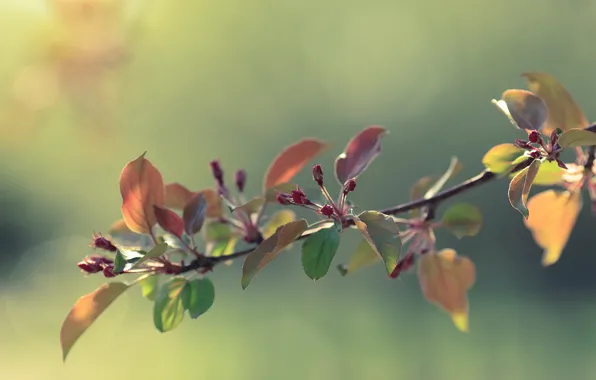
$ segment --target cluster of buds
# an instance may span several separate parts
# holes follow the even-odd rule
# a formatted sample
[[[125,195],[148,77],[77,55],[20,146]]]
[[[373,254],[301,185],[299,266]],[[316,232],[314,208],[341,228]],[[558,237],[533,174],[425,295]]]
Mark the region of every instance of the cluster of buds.
[[[318,164],[313,166],[312,173],[313,180],[319,187],[327,202],[321,205],[311,201],[302,189],[298,186],[289,193],[278,193],[277,198],[278,203],[285,205],[295,205],[304,207],[312,210],[328,218],[335,218],[342,221],[349,213],[349,208],[346,203],[346,199],[348,194],[356,189],[356,182],[353,178],[346,181],[343,186],[342,191],[337,201],[333,200],[330,195],[324,184],[324,176],[322,167]]]
[[[224,173],[218,160],[213,160],[215,161],[211,161],[210,165],[212,172],[212,174],[216,182],[219,194],[226,198],[229,196],[229,191],[225,184],[224,177]],[[243,193],[246,183],[246,170],[240,169],[236,172],[235,179],[235,184],[237,189],[239,193]]]
[[[93,255],[86,258],[81,261],[77,265],[84,273],[88,274],[92,274],[100,272],[103,272],[104,276],[108,278],[116,275],[113,273],[114,263],[112,259],[98,255]]]
[[[549,161],[556,161],[560,168],[567,169],[566,165],[559,159],[561,149],[557,142],[559,137],[562,132],[559,128],[552,131],[548,142],[545,142],[539,131],[533,130],[528,134],[528,141],[522,140],[515,140],[515,145],[528,151],[529,156],[534,159],[538,159],[544,157]]]

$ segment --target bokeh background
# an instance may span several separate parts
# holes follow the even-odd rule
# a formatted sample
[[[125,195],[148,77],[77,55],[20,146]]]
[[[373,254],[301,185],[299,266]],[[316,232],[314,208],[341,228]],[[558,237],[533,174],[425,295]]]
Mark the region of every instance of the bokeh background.
[[[547,71],[564,83],[592,121],[596,112],[593,38],[596,3],[588,1],[561,2],[553,0],[453,1],[361,0],[347,1],[195,0],[0,0],[0,248],[0,379],[346,379],[596,379],[596,257],[593,252],[594,218],[586,206],[560,262],[546,269],[540,266],[541,254],[519,216],[507,203],[505,182],[490,183],[459,198],[480,205],[486,216],[480,236],[461,240],[439,233],[439,244],[471,257],[477,266],[477,282],[471,292],[471,333],[459,334],[445,314],[423,300],[414,272],[392,282],[378,265],[343,279],[335,271],[314,284],[302,272],[297,248],[275,261],[243,292],[240,287],[240,263],[220,268],[212,275],[217,295],[213,309],[196,321],[187,320],[174,332],[159,334],[152,325],[151,305],[134,290],[120,298],[77,343],[66,364],[62,364],[58,337],[61,322],[76,299],[102,283],[100,276],[84,278],[74,264],[89,252],[90,233],[104,230],[120,216],[119,174],[124,164],[144,151],[168,181],[180,181],[194,190],[213,185],[207,162],[219,157],[228,176],[241,166],[249,172],[248,192],[258,192],[266,165],[284,146],[309,135],[330,141],[332,149],[318,161],[330,173],[332,161],[353,134],[369,124],[381,124],[391,131],[383,143],[384,152],[361,178],[352,200],[367,208],[381,208],[408,200],[410,185],[422,175],[442,173],[453,154],[465,163],[460,180],[482,171],[481,156],[493,145],[522,137],[489,102],[507,88],[525,88],[522,71]],[[336,264],[346,260],[357,241],[352,233],[343,240]],[[297,181],[309,184],[308,170]]]

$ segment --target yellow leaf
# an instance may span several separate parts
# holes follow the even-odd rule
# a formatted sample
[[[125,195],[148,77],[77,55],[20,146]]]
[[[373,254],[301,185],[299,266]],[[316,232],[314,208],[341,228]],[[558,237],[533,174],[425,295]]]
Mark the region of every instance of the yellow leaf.
[[[557,262],[568,240],[582,206],[581,193],[578,191],[571,193],[567,191],[562,192],[558,192],[554,190],[547,190],[532,197],[527,204],[530,211],[530,216],[525,222],[526,227],[531,231],[535,241],[544,251],[541,265],[548,266]]]
[[[563,85],[558,82],[556,78],[546,73],[528,72],[521,75],[528,80],[528,85],[529,89],[544,100],[548,109],[548,114],[546,122],[543,129],[543,133],[549,134],[555,129],[559,128],[565,131],[574,128],[586,128],[589,124],[583,112]]]
[[[264,227],[262,234],[264,239],[271,237],[276,231],[280,227],[296,219],[296,214],[290,210],[281,210],[272,215],[271,217]]]
[[[423,255],[419,262],[418,273],[419,280],[422,291],[426,299],[430,302],[439,306],[451,315],[453,323],[462,331],[468,331],[468,313],[469,307],[467,295],[468,290],[472,287],[475,281],[475,267],[473,263],[469,258],[457,255],[455,250],[451,249],[444,249],[437,253],[430,253]]]

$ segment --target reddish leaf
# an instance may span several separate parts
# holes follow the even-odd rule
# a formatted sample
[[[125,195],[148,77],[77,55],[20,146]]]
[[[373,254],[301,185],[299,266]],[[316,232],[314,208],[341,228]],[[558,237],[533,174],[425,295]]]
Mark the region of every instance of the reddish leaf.
[[[128,289],[129,285],[119,282],[114,282],[103,285],[91,293],[80,298],[75,304],[64,321],[60,333],[60,338],[63,355],[63,360],[65,360],[69,352],[78,339],[118,296]]]
[[[381,152],[381,139],[388,131],[380,126],[370,126],[362,131],[349,141],[343,153],[338,156],[335,162],[335,172],[337,180],[343,185],[349,179],[358,177]]]
[[[193,192],[189,190],[184,186],[178,183],[172,183],[165,186],[165,200],[164,204],[167,208],[183,210],[186,205],[193,197],[196,193],[202,193],[208,205],[206,215],[209,218],[218,218],[222,216],[222,203],[221,198],[216,190],[212,189],[207,189],[199,191]]]
[[[154,206],[154,211],[157,219],[157,223],[167,232],[171,233],[181,239],[182,234],[184,230],[184,223],[180,216],[174,212],[166,208],[158,206]]]
[[[184,228],[188,235],[193,235],[200,231],[202,227],[205,220],[206,215],[207,203],[205,198],[202,193],[196,193],[193,197],[186,205],[183,212]]]
[[[468,257],[457,256],[456,252],[452,249],[444,249],[437,253],[429,253],[422,256],[419,262],[419,269],[418,273],[420,285],[425,298],[430,302],[438,305],[450,314],[454,323],[460,330],[464,332],[468,330],[468,304],[467,291],[471,288],[475,281],[475,267],[472,261]]]
[[[577,105],[572,97],[562,84],[561,84],[552,76],[546,73],[528,72],[521,75],[528,80],[530,90],[543,99],[548,109],[548,116],[543,130],[545,134],[549,134],[554,130],[558,128],[565,130],[576,128],[586,128],[589,124],[581,108]]]
[[[284,149],[274,160],[267,170],[264,180],[263,192],[277,185],[290,181],[307,163],[326,149],[328,145],[320,140],[311,138],[304,139]]]
[[[544,251],[541,263],[545,266],[552,265],[558,261],[565,246],[568,240],[582,206],[581,193],[578,191],[571,193],[567,191],[563,192],[557,192],[553,190],[548,190],[535,195],[528,201],[528,209],[531,211],[528,219],[524,220],[526,227],[531,231],[535,241]]]
[[[134,160],[129,162],[122,171],[120,178],[120,190],[122,198],[122,210],[123,218],[126,224],[131,231],[139,233],[150,234],[152,228],[157,222],[153,206],[156,205],[163,205],[164,199],[164,186],[161,174],[148,160],[144,158],[146,152]]]

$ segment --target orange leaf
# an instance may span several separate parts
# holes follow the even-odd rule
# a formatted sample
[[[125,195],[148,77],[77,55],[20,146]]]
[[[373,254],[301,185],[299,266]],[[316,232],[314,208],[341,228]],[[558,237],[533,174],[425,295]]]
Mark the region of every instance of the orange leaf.
[[[542,259],[542,265],[547,266],[551,265],[557,262],[568,240],[582,206],[581,193],[578,191],[571,193],[567,191],[562,192],[558,192],[554,190],[548,190],[535,195],[528,201],[528,207],[530,210],[530,216],[525,222],[526,227],[531,231],[535,241],[544,251]]]
[[[552,76],[546,73],[528,72],[521,75],[528,80],[528,85],[530,90],[543,99],[548,109],[548,116],[543,131],[547,135],[557,128],[564,130],[576,128],[586,128],[589,124],[582,110],[576,103],[568,91]]]
[[[264,187],[263,191],[266,191],[272,187],[289,181],[311,160],[316,156],[320,154],[329,146],[321,140],[309,138],[310,139],[304,139],[284,149],[274,160],[267,170],[264,181]]]
[[[217,218],[222,216],[222,203],[221,198],[216,190],[210,188],[203,190],[194,192],[182,185],[178,183],[170,183],[165,186],[165,199],[164,203],[167,208],[183,210],[188,202],[198,193],[202,193],[207,203],[207,207],[206,216],[209,218]]]
[[[80,298],[75,304],[64,321],[60,333],[60,338],[64,361],[73,346],[80,337],[101,314],[106,310],[108,306],[130,286],[120,282],[113,282],[103,285],[91,293]]]
[[[124,168],[121,173],[120,180],[120,188],[122,199],[122,212],[125,223],[131,231],[139,233],[150,234],[152,228],[157,221],[153,207],[155,205],[159,206],[163,205],[164,199],[164,186],[162,177],[160,173],[148,160],[144,158],[146,152],[134,160],[129,162]]]
[[[452,249],[444,249],[437,253],[430,253],[423,255],[419,262],[418,275],[421,288],[425,297],[428,301],[441,307],[451,315],[453,322],[457,328],[464,332],[468,330],[468,311],[469,307],[468,303],[467,292],[475,282],[475,267],[473,263],[469,258],[461,256],[457,256],[456,251]]]

